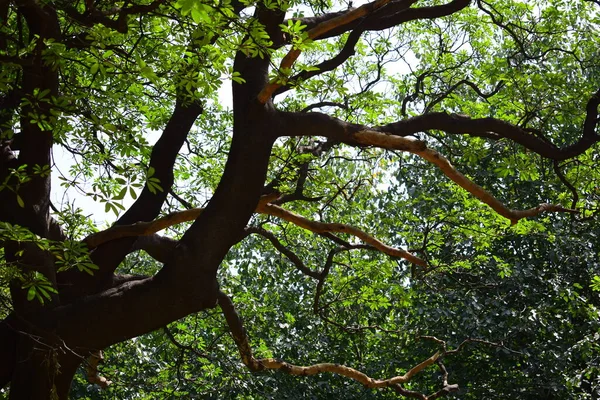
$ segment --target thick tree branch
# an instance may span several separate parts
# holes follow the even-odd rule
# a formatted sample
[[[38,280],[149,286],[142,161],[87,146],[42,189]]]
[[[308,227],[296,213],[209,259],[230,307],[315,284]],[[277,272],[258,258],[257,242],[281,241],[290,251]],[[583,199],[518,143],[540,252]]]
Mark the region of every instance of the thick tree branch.
[[[356,9],[350,10],[343,14],[335,17],[323,22],[308,30],[307,35],[308,40],[312,40],[338,27],[343,26],[349,23],[372,13],[384,7],[391,0],[375,0],[374,2],[368,3]],[[290,69],[301,53],[301,50],[293,47],[283,59],[278,70],[283,71]],[[273,82],[265,86],[259,94],[258,99],[261,104],[265,104],[273,95],[273,94],[282,84]]]
[[[147,279],[150,276],[135,274],[115,274],[112,278],[112,283],[111,287],[113,288],[125,283],[135,281]]]
[[[103,231],[95,233],[87,237],[84,241],[91,250],[107,242],[122,238],[150,235],[177,224],[196,220],[204,210],[204,208],[195,208],[186,210],[174,212],[150,222],[140,222],[130,225],[116,225]],[[261,203],[272,201],[278,198],[279,194],[275,193],[261,197]]]
[[[159,139],[153,147],[149,164],[155,171],[153,177],[159,179],[162,190],[152,193],[146,185],[138,198],[117,222],[115,226],[133,224],[139,221],[148,221],[154,219],[159,213],[173,183],[174,178],[173,169],[179,151],[193,124],[202,111],[202,107],[196,104],[187,104],[177,101],[174,110]],[[101,268],[92,276],[71,270],[58,274],[59,284],[64,288],[61,292],[61,296],[68,299],[99,291],[106,288],[105,283],[110,280],[113,273],[127,254],[131,253],[131,247],[136,239],[130,235],[125,235],[112,238],[129,238],[121,241],[114,240],[94,243],[86,242],[91,251],[102,243],[106,244],[91,254],[91,260]]]
[[[454,0],[446,4],[426,7],[408,8],[418,1],[414,0],[395,0],[389,2],[387,6],[372,14],[349,22],[336,28],[327,31],[315,38],[315,40],[338,36],[343,33],[356,29],[360,24],[360,28],[369,31],[375,31],[387,29],[405,22],[421,19],[432,19],[439,18],[453,14],[467,7],[472,2],[469,0]],[[301,23],[306,26],[309,30],[318,25],[337,18],[340,16],[340,12],[334,12],[315,17],[308,17],[300,19]]]
[[[435,363],[442,353],[437,352],[433,355],[419,364],[410,369],[403,375],[383,380],[375,379],[355,369],[343,365],[330,363],[324,363],[307,366],[299,366],[288,363],[284,361],[271,358],[256,359],[248,342],[247,334],[242,321],[236,310],[232,301],[226,294],[220,291],[218,301],[239,351],[243,362],[252,371],[257,372],[271,369],[276,370],[280,370],[285,373],[298,376],[309,376],[327,372],[337,374],[354,380],[369,388],[376,389],[385,388],[405,383],[411,380],[417,374]]]
[[[188,262],[190,256],[180,249],[170,262],[156,275],[149,278],[129,281],[118,286],[93,295],[85,296],[70,304],[57,307],[49,311],[42,321],[38,321],[40,328],[53,333],[71,348],[90,349],[106,348],[111,345],[142,334],[159,329],[173,321],[195,312],[214,307],[216,303],[216,293],[218,286],[215,278],[205,274],[203,279],[176,279],[175,273],[179,263]],[[190,264],[189,266],[201,270],[202,264]]]
[[[569,146],[560,148],[530,133],[525,129],[495,118],[488,118],[472,119],[467,116],[456,114],[449,114],[444,112],[427,114],[401,121],[373,128],[373,130],[399,136],[406,136],[430,130],[438,130],[453,134],[468,134],[473,136],[490,137],[490,134],[494,134],[501,138],[509,139],[546,158],[560,161],[580,155],[600,140],[600,136],[596,131],[598,120],[598,107],[600,103],[600,89],[589,100],[586,106],[586,116],[582,131],[582,136],[577,142]]]
[[[22,144],[19,149],[18,161],[21,166],[26,165],[27,182],[21,185],[16,179],[12,179],[7,183],[14,186],[15,194],[2,206],[13,210],[5,221],[24,226],[42,237],[48,237],[50,232],[49,213],[50,175],[37,173],[35,168],[50,167],[50,154],[53,143],[52,128],[55,119],[51,112],[53,106],[46,100],[58,95],[58,71],[47,65],[43,55],[46,48],[45,40],[60,40],[61,32],[57,15],[53,7],[29,0],[15,2],[19,12],[23,15],[30,33],[30,41],[36,36],[41,40],[36,40],[27,58],[32,61],[22,68],[22,86],[18,89],[19,103],[24,98],[29,101],[21,103],[20,122]],[[25,207],[16,206],[20,201]]]
[[[524,218],[536,216],[544,212],[562,212],[575,213],[579,211],[552,204],[543,203],[538,206],[525,210],[516,210],[510,209],[484,189],[456,170],[452,164],[438,152],[427,147],[426,143],[422,141],[403,137],[408,135],[430,129],[436,129],[458,133],[474,133],[458,122],[463,120],[468,128],[470,121],[479,124],[481,120],[473,120],[467,117],[442,113],[429,114],[399,122],[369,129],[356,124],[352,124],[318,113],[286,113],[286,117],[290,119],[290,129],[285,136],[306,136],[318,134],[336,141],[356,146],[372,146],[409,152],[419,156],[437,166],[450,179],[489,206],[495,211],[515,223]],[[561,150],[554,147],[554,155],[566,153],[570,155],[575,146],[579,151],[572,155],[580,154],[598,140],[599,136],[589,130],[596,127],[587,124],[591,114],[596,113],[600,97],[600,92],[595,94],[588,104],[588,115],[582,139],[576,144]],[[512,134],[521,129],[502,121],[489,118],[492,126],[504,128],[503,134],[510,135],[514,138],[522,138],[521,134],[526,135],[537,143],[543,143],[546,147],[551,146],[537,137],[524,133]],[[488,129],[480,128],[480,132]]]
[[[354,135],[361,144],[366,145],[371,145],[383,148],[407,151],[417,155],[437,166],[450,179],[477,198],[490,207],[499,214],[510,220],[513,224],[517,223],[520,219],[536,216],[544,212],[559,212],[578,213],[577,210],[564,208],[563,206],[543,203],[536,207],[524,210],[516,210],[510,209],[483,188],[475,183],[460,172],[444,157],[438,152],[429,148],[420,148],[419,143],[424,143],[412,139],[388,135],[374,131],[361,131]]]
[[[172,186],[174,179],[173,168],[180,149],[194,123],[203,110],[202,106],[192,103],[184,103],[178,99],[172,115],[165,127],[161,136],[154,146],[152,151],[149,166],[155,169],[154,177],[159,179],[162,191],[152,191],[146,186],[136,201],[118,221],[117,224],[131,224],[140,221],[147,221],[156,218]]]
[[[232,85],[233,93],[234,125],[239,115],[248,116],[246,113],[249,106],[255,106],[262,107],[263,104],[255,104],[258,95],[268,83],[268,73],[270,61],[270,56],[251,57],[242,51],[238,51],[235,58],[234,66],[234,70],[240,72],[241,76],[246,82],[242,84],[236,83]],[[285,13],[278,10],[269,10],[260,4],[256,9],[254,15],[257,20],[262,24],[271,39],[273,47],[277,47],[282,39],[281,29],[279,26],[283,21]],[[243,40],[254,40],[247,36]]]
[[[345,224],[315,222],[270,203],[279,195],[275,194],[262,197],[256,209],[257,212],[278,217],[315,233],[322,234],[336,232],[349,234],[357,237],[378,250],[393,257],[398,257],[423,267],[428,266],[425,261],[403,250],[394,248],[387,245],[359,229]],[[104,231],[93,234],[84,240],[90,248],[119,238],[149,235],[179,223],[196,220],[205,209],[196,208],[172,213],[164,217],[151,222],[143,222],[131,225],[121,226],[115,226]]]
[[[131,252],[139,250],[144,250],[154,259],[162,263],[167,263],[176,247],[177,241],[173,239],[155,234],[150,235],[145,235],[137,237],[130,250]]]

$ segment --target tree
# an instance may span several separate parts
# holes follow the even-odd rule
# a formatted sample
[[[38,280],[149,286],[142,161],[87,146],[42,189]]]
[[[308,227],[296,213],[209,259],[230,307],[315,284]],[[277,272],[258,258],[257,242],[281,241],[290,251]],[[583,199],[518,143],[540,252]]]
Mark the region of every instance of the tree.
[[[600,95],[598,1],[450,1],[380,0],[356,6],[334,2],[147,0],[117,2],[0,0],[0,83],[1,87],[0,228],[4,320],[0,326],[0,387],[10,385],[10,399],[67,398],[78,367],[87,367],[91,382],[108,384],[96,371],[102,350],[152,331],[145,341],[167,341],[212,361],[188,367],[214,372],[223,360],[200,350],[222,351],[198,339],[225,326],[246,368],[256,372],[274,369],[294,377],[329,372],[345,378],[314,389],[315,396],[334,391],[361,392],[351,379],[381,395],[436,399],[462,388],[536,396],[526,390],[552,374],[551,363],[559,359],[571,368],[543,391],[550,397],[562,393],[597,394],[594,335],[598,333],[598,230],[595,219],[598,208],[597,148]],[[111,227],[102,230],[75,204],[53,204],[51,194],[59,190],[88,196],[119,216]],[[55,159],[59,148],[75,158],[68,174],[62,175]],[[217,90],[231,81],[232,111],[221,105]],[[277,358],[281,353],[312,365],[304,367]],[[537,329],[546,321],[570,336]],[[278,376],[289,390],[311,378],[287,380]],[[516,374],[513,367],[522,364],[534,367],[535,373]],[[226,388],[238,375],[217,374]],[[315,363],[329,354],[346,363]],[[190,318],[207,316],[196,321],[195,339],[189,334]],[[279,337],[279,355],[266,339]],[[60,187],[50,188],[53,175],[63,179]],[[496,312],[486,318],[478,311],[483,306]],[[547,346],[547,352],[524,351]],[[445,367],[454,357],[456,370]],[[502,388],[511,377],[515,387]]]

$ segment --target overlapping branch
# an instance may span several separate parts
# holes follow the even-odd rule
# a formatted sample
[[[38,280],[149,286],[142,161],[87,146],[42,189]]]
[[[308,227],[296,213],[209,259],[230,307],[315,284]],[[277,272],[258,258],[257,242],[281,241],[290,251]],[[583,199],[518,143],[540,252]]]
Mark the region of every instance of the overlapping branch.
[[[494,118],[473,119],[462,115],[442,113],[431,113],[390,124],[372,128],[350,123],[319,113],[285,113],[288,122],[289,129],[284,136],[308,136],[316,132],[334,142],[348,144],[354,146],[372,146],[409,152],[419,156],[437,166],[446,176],[501,215],[515,223],[524,218],[536,216],[544,212],[559,212],[578,213],[578,211],[558,205],[543,203],[535,207],[524,210],[510,209],[483,188],[472,181],[461,173],[440,153],[427,147],[426,143],[406,136],[429,130],[439,130],[454,134],[466,134],[489,137],[490,132],[496,134],[498,138],[508,138],[547,158],[558,160],[578,156],[600,140],[600,136],[595,132],[598,121],[598,108],[600,104],[600,90],[590,98],[586,107],[587,112],[582,136],[578,142],[564,148],[560,148],[526,132],[522,128]]]
[[[360,371],[353,368],[335,363],[323,363],[306,366],[297,366],[284,361],[272,358],[266,358],[258,359],[254,357],[252,349],[248,341],[248,337],[242,321],[236,310],[232,301],[225,293],[219,292],[218,301],[239,351],[243,362],[251,371],[278,370],[291,375],[302,376],[310,376],[325,372],[337,374],[354,380],[369,388],[376,389],[398,387],[400,394],[404,390],[400,385],[408,382],[417,374],[435,363],[442,353],[437,352],[427,359],[410,369],[403,375],[381,380],[373,378]],[[418,397],[427,399],[423,394]]]
[[[471,0],[453,0],[445,4],[413,8],[409,8],[418,1],[415,0],[393,0],[388,3],[386,7],[368,15],[354,20],[323,33],[315,39],[323,39],[337,36],[355,29],[360,25],[361,29],[372,31],[377,31],[386,29],[409,21],[423,19],[432,19],[439,18],[450,15],[467,7],[471,2]],[[300,19],[301,23],[311,29],[315,26],[336,18],[341,15],[340,12],[335,12],[313,17],[307,17]]]
[[[561,148],[532,134],[525,129],[502,120],[494,118],[481,118],[473,119],[468,116],[457,114],[451,114],[443,112],[430,113],[374,128],[376,131],[398,136],[405,136],[430,130],[437,130],[452,134],[465,134],[490,138],[492,134],[497,139],[505,138],[517,143],[545,158],[559,161],[574,157],[589,149],[594,144],[600,141],[600,135],[595,131],[598,124],[598,108],[600,104],[600,89],[591,96],[586,105],[586,117],[583,125],[582,134],[579,140],[571,145]]]
[[[420,266],[427,267],[426,261],[406,251],[389,246],[363,231],[355,227],[346,224],[336,223],[328,223],[313,221],[286,210],[276,205],[262,202],[256,210],[261,213],[278,217],[315,233],[344,233],[352,235],[360,239],[380,251],[393,257],[398,257]]]
[[[321,275],[318,271],[314,271],[307,267],[297,255],[292,251],[283,245],[274,234],[262,228],[258,227],[251,227],[246,229],[246,233],[254,233],[260,235],[264,237],[271,242],[274,247],[281,253],[285,255],[296,267],[300,271],[304,274],[313,278],[319,279]]]
[[[414,20],[439,18],[459,11],[469,5],[470,0],[455,0],[446,4],[426,7],[410,8],[417,1],[411,0],[397,0],[388,2],[385,8],[381,8],[372,13],[323,33],[313,39],[321,39],[340,35],[345,32],[351,31],[341,51],[332,58],[321,62],[309,71],[303,71],[288,80],[291,82],[303,81],[315,76],[335,69],[349,59],[354,53],[354,48],[364,31],[378,31],[386,29]],[[323,24],[339,17],[340,13],[332,13],[321,16],[301,19],[310,29],[318,23]],[[273,94],[277,95],[291,89],[291,85],[282,85],[277,87]]]
[[[188,134],[189,130],[203,110],[201,106],[193,103],[185,104],[181,101],[177,101],[174,110],[159,139],[153,147],[148,166],[154,169],[153,177],[159,180],[162,190],[154,193],[146,186],[137,199],[118,220],[116,224],[126,226],[141,221],[150,221],[157,217],[164,202],[170,190],[174,180],[173,169],[180,149]],[[134,241],[134,235],[118,234],[110,240],[99,240],[90,242],[86,241],[90,249],[95,248],[104,243],[109,246],[92,254],[92,261],[101,268],[95,273],[94,280],[105,274],[110,276],[129,252]],[[77,271],[71,270],[60,273],[59,279],[63,282],[71,282],[79,279],[83,279]],[[65,286],[75,288],[84,288],[84,282],[78,284]],[[110,241],[119,238],[132,238],[128,241]],[[101,231],[98,236],[92,235],[95,240],[104,237]],[[93,281],[88,283],[94,285]]]
[[[150,235],[172,226],[185,222],[195,221],[205,208],[195,208],[186,210],[174,212],[152,221],[144,222],[139,222],[129,225],[116,225],[106,230],[95,233],[87,237],[84,241],[89,248],[92,249],[97,247],[104,243],[118,239],[128,237],[145,236]],[[271,201],[277,198],[278,195],[269,195],[261,197],[261,201]]]
[[[398,257],[420,266],[427,267],[426,261],[406,251],[389,246],[358,228],[346,224],[336,223],[325,223],[310,220],[270,203],[278,198],[280,194],[270,194],[262,197],[256,209],[258,213],[275,216],[318,234],[324,234],[336,232],[349,234],[354,236],[378,250],[393,257]],[[174,225],[185,222],[194,221],[203,212],[204,208],[197,208],[172,213],[150,222],[140,222],[130,225],[117,225],[103,231],[88,236],[84,241],[90,249],[94,248],[104,243],[120,238],[150,235]]]
[[[577,210],[569,209],[559,205],[543,203],[536,207],[524,210],[518,210],[510,209],[483,188],[465,176],[460,172],[443,156],[438,152],[432,149],[426,147],[425,143],[414,139],[390,135],[381,132],[365,130],[354,134],[355,139],[361,144],[366,145],[371,145],[383,148],[401,150],[415,154],[435,165],[450,179],[461,187],[486,204],[499,214],[510,220],[513,224],[517,223],[520,219],[536,216],[544,212],[559,212],[578,213]]]
[[[336,28],[347,24],[365,16],[385,6],[391,0],[375,0],[374,2],[368,3],[356,9],[350,10],[347,12],[320,23],[307,32],[307,38],[311,40],[323,35],[328,32]],[[291,68],[301,53],[301,50],[293,47],[283,59],[280,65],[280,70],[286,70]],[[282,84],[273,82],[266,85],[258,95],[258,99],[260,103],[264,104],[271,98],[273,94]]]

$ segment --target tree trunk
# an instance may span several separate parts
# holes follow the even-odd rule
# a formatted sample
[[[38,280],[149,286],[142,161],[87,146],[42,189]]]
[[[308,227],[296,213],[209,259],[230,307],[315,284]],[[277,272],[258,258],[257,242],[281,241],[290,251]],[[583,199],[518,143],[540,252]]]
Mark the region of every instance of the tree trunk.
[[[71,382],[76,371],[81,362],[82,358],[66,352],[64,348],[59,348],[46,344],[38,337],[21,334],[18,341],[14,370],[11,382],[9,400],[23,400],[68,399]]]

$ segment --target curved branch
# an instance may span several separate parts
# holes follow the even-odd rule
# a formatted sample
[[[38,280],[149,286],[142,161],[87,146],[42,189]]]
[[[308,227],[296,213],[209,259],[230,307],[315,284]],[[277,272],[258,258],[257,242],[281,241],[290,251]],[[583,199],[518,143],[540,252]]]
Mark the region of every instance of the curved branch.
[[[405,259],[410,262],[420,266],[427,267],[426,261],[406,251],[392,247],[387,245],[363,231],[350,225],[338,223],[326,223],[313,221],[286,210],[276,205],[265,203],[261,203],[257,208],[258,212],[274,216],[281,218],[298,226],[318,234],[336,232],[349,234],[359,238],[366,243],[378,250],[393,257],[397,257]]]
[[[290,82],[294,82],[305,81],[313,77],[335,69],[346,61],[355,54],[355,47],[359,40],[364,30],[355,29],[350,33],[343,47],[337,55],[330,59],[322,62],[307,71],[302,71],[289,79]],[[283,93],[292,88],[292,85],[282,85],[273,92],[273,95],[277,95]],[[311,109],[307,107],[308,108],[301,111],[301,112],[305,112]]]
[[[445,99],[462,85],[466,85],[472,88],[472,90],[476,92],[478,96],[486,100],[491,97],[498,93],[505,85],[504,81],[499,81],[495,88],[489,93],[485,93],[474,83],[467,79],[463,79],[453,85],[440,95],[435,100],[428,104],[425,110],[427,114],[435,105],[439,103]]]
[[[341,103],[326,101],[321,101],[323,102],[319,102],[311,104],[300,111],[301,112],[307,112],[317,108],[326,107],[338,107],[346,110],[348,109],[347,105]]]
[[[566,177],[563,173],[560,168],[559,162],[555,160],[553,164],[553,168],[555,173],[561,182],[571,191],[572,195],[572,199],[571,208],[575,208],[579,200],[579,195],[577,190],[572,183],[568,181]]]
[[[448,160],[435,150],[428,148],[425,142],[403,136],[432,129],[436,129],[451,133],[465,133],[472,134],[493,132],[522,144],[543,156],[555,159],[561,159],[579,155],[600,140],[600,136],[595,134],[595,126],[598,122],[597,109],[600,102],[600,90],[588,102],[587,115],[582,138],[575,144],[561,149],[525,132],[520,128],[500,120],[489,118],[475,120],[456,114],[438,113],[428,114],[371,129],[361,125],[348,123],[321,113],[283,113],[288,120],[289,129],[285,136],[309,136],[317,132],[331,140],[355,146],[374,146],[382,148],[405,151],[415,154],[436,165],[446,176],[503,216],[515,223],[523,218],[532,217],[544,212],[559,212],[578,213],[577,210],[565,208],[559,205],[543,203],[536,207],[525,210],[511,210],[484,189],[460,173]]]
[[[362,145],[371,145],[383,148],[407,151],[417,155],[435,165],[450,179],[484,203],[491,207],[497,213],[510,220],[513,224],[517,223],[520,219],[536,216],[544,212],[559,212],[578,213],[577,210],[564,208],[563,206],[543,203],[536,207],[524,210],[516,210],[507,208],[504,204],[483,188],[472,181],[460,172],[444,157],[438,152],[425,146],[424,142],[418,141],[413,139],[396,136],[387,135],[376,131],[359,131],[354,136]]]
[[[192,353],[201,358],[205,358],[209,360],[213,359],[207,354],[201,352],[192,346],[183,344],[178,341],[172,331],[166,326],[162,328],[164,332],[167,337],[174,346],[183,351],[188,351]]]
[[[439,18],[453,14],[469,6],[472,0],[454,0],[442,5],[430,6],[414,8],[410,8],[417,0],[394,0],[389,2],[387,6],[374,13],[369,16],[369,20],[365,17],[360,18],[328,31],[319,36],[315,40],[330,38],[355,29],[359,25],[366,30],[373,31],[383,30],[409,21],[421,19],[432,19]],[[307,25],[308,29],[336,18],[340,16],[340,12],[335,12],[315,17],[310,17],[299,19],[303,25]]]
[[[299,20],[306,23],[309,28],[309,38],[316,40],[340,35],[345,32],[351,31],[342,49],[336,56],[317,65],[309,71],[302,71],[287,81],[293,82],[302,81],[329,71],[333,70],[353,56],[355,52],[355,47],[364,31],[381,30],[386,29],[405,22],[418,19],[430,19],[442,17],[457,12],[469,5],[470,0],[456,0],[444,5],[411,9],[410,6],[416,2],[415,0],[396,0],[385,4],[357,19],[346,18],[351,21],[333,27],[335,21],[341,21],[351,14],[359,11],[363,7],[340,14],[338,12],[319,17]],[[266,90],[271,91],[271,95],[278,95],[292,88],[288,84],[271,84],[261,92],[262,96],[267,96]],[[292,49],[287,56],[294,57],[291,63],[284,65],[285,57],[279,69],[291,67],[301,51]],[[313,37],[310,32],[322,25],[331,25],[334,29],[327,30],[323,33]],[[268,98],[259,99],[264,103]],[[316,20],[321,22],[315,24]]]
[[[162,263],[167,263],[171,255],[177,244],[177,241],[173,239],[155,234],[147,235],[139,236],[132,246],[130,252],[138,250],[143,250],[147,253],[154,259]]]
[[[375,379],[353,368],[335,363],[322,363],[309,366],[299,366],[288,363],[284,361],[271,358],[258,359],[254,357],[252,350],[248,342],[247,334],[242,321],[235,308],[230,298],[221,291],[218,297],[218,303],[221,308],[223,313],[239,351],[243,362],[250,370],[255,372],[269,369],[278,370],[291,375],[304,376],[309,376],[327,372],[337,374],[354,380],[362,384],[366,387],[376,389],[385,388],[408,382],[417,374],[435,363],[442,353],[437,352],[427,359],[407,371],[404,375],[382,380]]]
[[[422,259],[406,251],[389,246],[359,229],[346,224],[334,223],[323,223],[310,220],[270,203],[278,198],[279,194],[275,193],[262,197],[256,209],[258,213],[275,216],[318,234],[326,234],[334,232],[350,234],[357,237],[378,250],[393,257],[398,257],[423,267],[427,267],[427,263]],[[106,230],[88,236],[84,241],[90,249],[110,241],[121,238],[150,235],[168,227],[181,223],[195,220],[204,211],[203,207],[187,210],[174,212],[166,216],[150,222],[140,222],[135,224],[114,226]]]
[[[307,39],[312,40],[338,27],[343,26],[349,23],[372,13],[384,7],[391,0],[375,0],[374,2],[368,3],[356,9],[350,10],[341,15],[336,16],[330,19],[320,23],[307,32]],[[300,49],[293,47],[281,62],[279,70],[287,70],[291,68],[301,53]],[[258,96],[258,100],[261,104],[265,104],[273,95],[275,91],[282,85],[276,82],[273,82],[266,85],[261,91]]]
[[[495,134],[500,138],[509,139],[546,158],[560,161],[580,155],[600,140],[600,136],[596,132],[596,127],[598,123],[598,107],[600,103],[600,89],[589,100],[586,106],[586,118],[583,126],[581,138],[572,145],[560,148],[538,137],[531,134],[523,128],[495,118],[486,118],[472,119],[468,116],[457,114],[449,114],[444,112],[430,113],[389,124],[373,128],[373,130],[399,136],[406,136],[416,133],[431,130],[439,130],[451,134],[468,134],[473,136],[490,137],[490,134]]]

